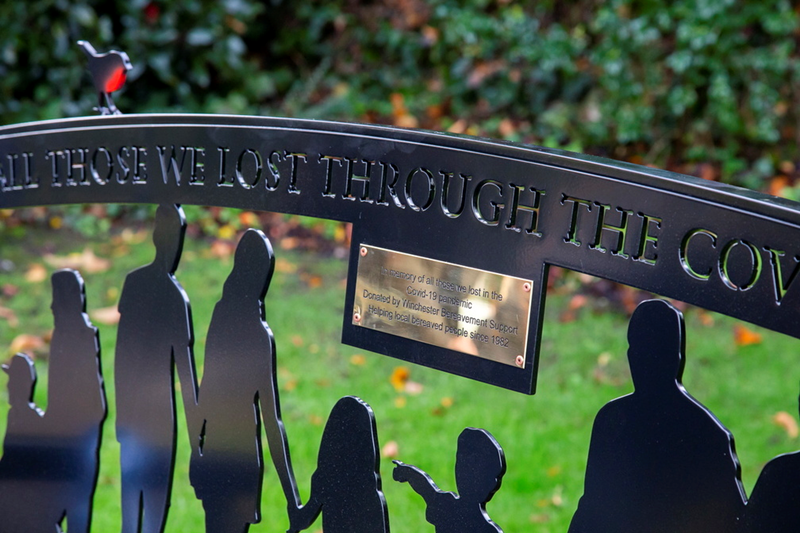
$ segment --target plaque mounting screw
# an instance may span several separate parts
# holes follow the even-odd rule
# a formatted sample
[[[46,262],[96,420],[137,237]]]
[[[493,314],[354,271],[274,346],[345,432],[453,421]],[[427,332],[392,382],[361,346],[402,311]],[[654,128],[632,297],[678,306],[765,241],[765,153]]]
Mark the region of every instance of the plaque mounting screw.
[[[360,250],[360,255],[363,257],[367,255],[368,251],[366,247],[361,247]]]
[[[515,361],[517,366],[522,367],[524,366],[524,362],[525,362],[524,358],[522,355],[518,355]]]
[[[527,282],[523,283],[523,290],[526,292],[530,292],[532,287],[531,283],[530,282]]]
[[[357,310],[353,315],[353,320],[356,322],[360,322],[361,320],[361,315]]]

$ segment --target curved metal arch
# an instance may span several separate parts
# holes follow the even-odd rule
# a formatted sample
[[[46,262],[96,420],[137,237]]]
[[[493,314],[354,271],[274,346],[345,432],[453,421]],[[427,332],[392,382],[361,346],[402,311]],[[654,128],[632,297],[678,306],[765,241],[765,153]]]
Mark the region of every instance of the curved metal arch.
[[[69,119],[0,127],[0,208],[73,203],[173,203],[223,206],[306,215],[352,223],[354,242],[534,280],[529,339],[524,370],[395,337],[387,344],[384,333],[352,326],[356,268],[350,269],[342,340],[368,349],[525,392],[533,391],[548,267],[554,265],[609,279],[710,309],[797,337],[800,290],[794,287],[800,260],[800,204],[749,191],[667,172],[583,155],[490,140],[369,125],[259,117],[191,115],[132,115]],[[351,266],[358,261],[358,246],[351,251]]]

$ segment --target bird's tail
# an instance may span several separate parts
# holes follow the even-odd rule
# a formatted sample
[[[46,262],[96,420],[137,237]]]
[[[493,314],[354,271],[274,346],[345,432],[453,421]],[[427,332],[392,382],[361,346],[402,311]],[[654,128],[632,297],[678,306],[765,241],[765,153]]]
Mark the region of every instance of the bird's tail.
[[[88,57],[96,57],[97,53],[94,47],[87,41],[83,40],[79,40],[77,43]]]

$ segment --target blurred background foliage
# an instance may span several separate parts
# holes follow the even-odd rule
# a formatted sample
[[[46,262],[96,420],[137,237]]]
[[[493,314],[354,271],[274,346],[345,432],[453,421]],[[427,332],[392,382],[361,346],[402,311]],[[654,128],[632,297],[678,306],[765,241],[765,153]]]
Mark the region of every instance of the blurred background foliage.
[[[800,199],[798,83],[800,76],[800,8],[784,0],[599,0],[515,2],[508,0],[222,0],[154,1],[144,0],[35,0],[0,4],[0,120],[4,124],[91,114],[95,101],[84,58],[74,41],[86,38],[101,52],[112,48],[127,51],[134,65],[127,85],[115,98],[123,112],[188,112],[272,115],[382,123],[466,133],[586,152],[669,169]]]

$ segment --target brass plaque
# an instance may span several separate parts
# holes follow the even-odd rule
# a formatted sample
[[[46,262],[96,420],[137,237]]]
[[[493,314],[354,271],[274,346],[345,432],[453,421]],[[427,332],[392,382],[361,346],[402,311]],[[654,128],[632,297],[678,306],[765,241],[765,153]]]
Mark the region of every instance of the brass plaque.
[[[362,245],[360,249],[352,323],[359,326],[522,368],[525,363],[533,281],[371,246]]]

